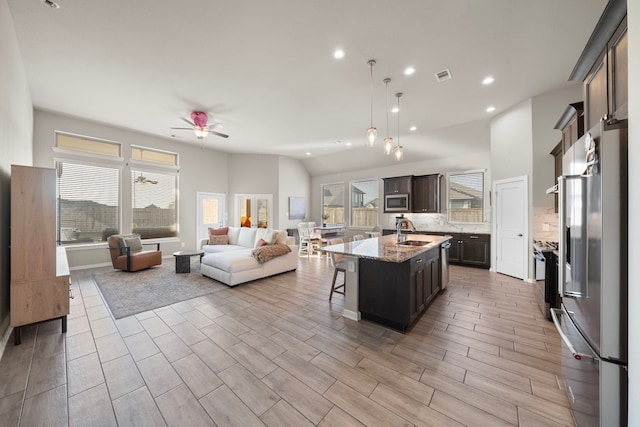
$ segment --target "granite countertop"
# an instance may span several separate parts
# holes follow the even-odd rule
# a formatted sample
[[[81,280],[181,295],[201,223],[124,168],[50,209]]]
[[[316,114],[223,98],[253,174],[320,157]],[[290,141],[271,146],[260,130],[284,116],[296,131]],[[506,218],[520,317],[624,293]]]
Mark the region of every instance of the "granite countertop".
[[[396,244],[396,234],[374,238],[370,238],[341,244],[322,247],[321,251],[334,253],[389,262],[401,263],[419,254],[439,246],[444,242],[450,239],[452,236],[443,236],[419,234],[404,234],[405,240],[429,242],[423,246],[415,246]]]

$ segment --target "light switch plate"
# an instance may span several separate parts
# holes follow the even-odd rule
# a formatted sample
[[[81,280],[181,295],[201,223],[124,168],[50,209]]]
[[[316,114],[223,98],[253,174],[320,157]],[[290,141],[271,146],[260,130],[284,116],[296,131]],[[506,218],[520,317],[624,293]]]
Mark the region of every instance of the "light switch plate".
[[[355,270],[355,265],[353,261],[348,261],[347,266],[348,271],[350,272],[354,272]]]

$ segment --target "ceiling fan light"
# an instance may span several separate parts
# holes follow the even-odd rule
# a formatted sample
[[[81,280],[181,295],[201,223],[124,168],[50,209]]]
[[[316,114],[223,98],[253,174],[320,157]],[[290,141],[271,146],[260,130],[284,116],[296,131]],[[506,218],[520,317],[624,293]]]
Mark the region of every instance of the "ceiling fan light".
[[[368,140],[369,146],[373,147],[375,144],[377,136],[377,131],[375,127],[370,127],[367,132],[368,134]]]
[[[204,127],[202,128],[198,128],[194,129],[194,132],[198,139],[201,139],[207,136],[209,132],[209,131],[208,127]]]
[[[392,153],[393,149],[393,142],[392,138],[388,137],[384,139],[384,152],[386,155],[390,155]]]
[[[403,147],[401,146],[396,146],[394,152],[394,154],[395,160],[400,161],[403,159]]]

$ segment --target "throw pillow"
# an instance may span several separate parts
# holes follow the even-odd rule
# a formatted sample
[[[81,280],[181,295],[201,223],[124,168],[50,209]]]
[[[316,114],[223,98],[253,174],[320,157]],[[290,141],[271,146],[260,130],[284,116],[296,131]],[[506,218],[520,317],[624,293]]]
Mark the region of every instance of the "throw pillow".
[[[142,245],[141,241],[139,237],[128,237],[124,239],[125,243],[125,247],[126,246],[130,247],[130,253],[142,252]]]
[[[258,248],[264,246],[269,245],[269,243],[263,239],[259,239],[256,243],[255,248]]]
[[[225,235],[210,235],[209,238],[209,244],[212,245],[227,245],[229,242],[228,235],[224,234]]]
[[[287,231],[285,230],[274,230],[276,236],[273,243],[276,244],[286,244],[287,238]]]
[[[220,235],[227,235],[228,233],[229,227],[215,228],[209,228],[211,227],[208,228],[209,236]]]
[[[267,241],[267,244],[271,244],[275,243],[275,240],[277,236],[277,233],[272,230],[270,230],[266,232],[264,237],[263,238],[266,243]]]

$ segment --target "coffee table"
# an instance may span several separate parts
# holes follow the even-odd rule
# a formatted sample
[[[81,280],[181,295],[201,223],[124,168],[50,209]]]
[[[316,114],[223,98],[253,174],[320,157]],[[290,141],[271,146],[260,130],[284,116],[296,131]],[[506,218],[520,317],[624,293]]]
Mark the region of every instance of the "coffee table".
[[[203,251],[193,250],[186,250],[173,253],[176,263],[176,273],[190,273],[191,262],[190,258],[194,256],[199,256],[202,263]]]

